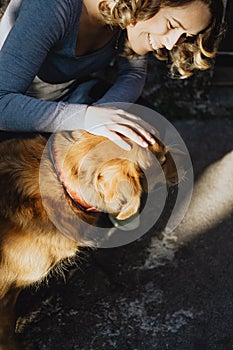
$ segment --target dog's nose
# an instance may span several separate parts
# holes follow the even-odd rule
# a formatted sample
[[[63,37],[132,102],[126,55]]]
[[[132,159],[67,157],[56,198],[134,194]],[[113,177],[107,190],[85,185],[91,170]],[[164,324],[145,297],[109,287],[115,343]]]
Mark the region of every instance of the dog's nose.
[[[112,222],[115,227],[119,229],[124,231],[128,231],[136,229],[140,226],[140,213],[138,212],[136,213],[130,217],[124,220],[119,220],[114,217],[110,215],[109,216],[110,221]]]

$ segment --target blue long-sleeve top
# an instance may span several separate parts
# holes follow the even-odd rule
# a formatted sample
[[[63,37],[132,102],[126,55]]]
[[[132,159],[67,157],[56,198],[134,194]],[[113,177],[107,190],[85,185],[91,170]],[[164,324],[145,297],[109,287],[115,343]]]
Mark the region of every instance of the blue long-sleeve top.
[[[51,132],[61,129],[75,129],[83,127],[83,120],[87,106],[83,104],[71,104],[60,101],[51,101],[41,98],[35,98],[27,94],[36,76],[44,82],[52,84],[60,84],[74,80],[80,79],[92,73],[99,71],[108,65],[115,56],[118,66],[118,75],[114,84],[97,103],[99,104],[117,102],[135,102],[140,95],[145,81],[147,61],[145,55],[134,58],[122,57],[116,44],[119,38],[118,33],[102,48],[90,54],[79,56],[75,53],[76,49],[77,31],[82,8],[82,0],[12,0],[0,24],[0,129],[12,131],[40,131]]]

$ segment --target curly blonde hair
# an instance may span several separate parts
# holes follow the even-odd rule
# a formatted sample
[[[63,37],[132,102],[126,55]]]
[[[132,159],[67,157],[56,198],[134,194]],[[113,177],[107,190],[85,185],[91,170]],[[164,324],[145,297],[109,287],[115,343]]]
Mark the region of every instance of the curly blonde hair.
[[[170,68],[171,76],[174,77],[185,78],[191,76],[196,69],[203,70],[210,68],[211,64],[211,59],[215,56],[220,38],[222,34],[223,5],[223,0],[107,0],[99,2],[99,10],[106,23],[112,26],[118,26],[124,29],[129,25],[137,23],[137,21],[144,21],[150,19],[158,12],[160,8],[167,6],[173,7],[185,5],[194,1],[200,1],[208,6],[212,15],[212,19],[210,24],[207,29],[200,33],[194,38],[187,38],[184,42],[177,45],[170,51],[169,51],[164,48],[156,50],[154,54],[158,59],[170,61]],[[133,55],[135,54],[126,41],[125,46],[124,55]]]

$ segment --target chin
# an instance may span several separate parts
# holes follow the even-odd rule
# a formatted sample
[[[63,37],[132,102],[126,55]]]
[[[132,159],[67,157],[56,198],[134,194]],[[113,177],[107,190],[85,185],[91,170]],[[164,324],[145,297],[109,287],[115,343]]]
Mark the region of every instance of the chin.
[[[140,43],[134,40],[130,40],[129,36],[128,38],[128,47],[133,50],[135,54],[142,55],[143,55],[149,52],[149,49],[148,49],[144,47],[146,46],[140,45]]]
[[[143,55],[149,52],[149,50],[144,49],[146,48],[135,47],[130,45],[130,47],[134,52],[135,53],[138,55]]]
[[[138,50],[134,52],[139,55],[144,55],[148,53],[150,51],[146,50]]]

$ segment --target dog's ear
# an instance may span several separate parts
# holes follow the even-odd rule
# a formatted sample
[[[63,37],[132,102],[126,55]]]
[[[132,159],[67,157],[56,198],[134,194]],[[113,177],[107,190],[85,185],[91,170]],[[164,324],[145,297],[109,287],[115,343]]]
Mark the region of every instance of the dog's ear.
[[[97,176],[96,177],[96,184],[95,186],[98,192],[103,199],[107,206],[108,212],[117,213],[117,219],[124,220],[128,218],[136,213],[140,205],[140,199],[142,190],[140,181],[141,173],[138,168],[136,164],[126,159],[115,159],[107,162],[100,168]]]

